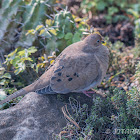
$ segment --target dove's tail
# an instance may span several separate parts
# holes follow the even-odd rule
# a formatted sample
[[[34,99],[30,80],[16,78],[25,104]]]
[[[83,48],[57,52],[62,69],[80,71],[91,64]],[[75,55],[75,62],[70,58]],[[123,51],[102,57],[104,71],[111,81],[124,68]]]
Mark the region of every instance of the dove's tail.
[[[13,99],[19,96],[22,96],[32,91],[34,91],[32,84],[33,85],[32,83],[31,85],[27,86],[24,88],[20,90],[19,90],[16,92],[10,95],[5,99],[1,101],[0,100],[0,105],[1,105],[12,100]]]
[[[27,94],[27,93],[24,89],[20,89],[22,90],[19,90],[16,92],[10,95],[5,99],[1,101],[0,100],[0,105],[1,105],[19,96],[21,96]]]

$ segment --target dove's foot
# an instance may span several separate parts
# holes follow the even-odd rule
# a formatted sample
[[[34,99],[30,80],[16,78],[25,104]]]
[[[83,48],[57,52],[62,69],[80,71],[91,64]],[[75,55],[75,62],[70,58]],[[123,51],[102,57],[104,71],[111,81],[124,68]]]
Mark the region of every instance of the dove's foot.
[[[95,93],[97,92],[93,91],[83,91],[83,95],[84,94],[89,97],[91,97],[88,93],[96,94]]]

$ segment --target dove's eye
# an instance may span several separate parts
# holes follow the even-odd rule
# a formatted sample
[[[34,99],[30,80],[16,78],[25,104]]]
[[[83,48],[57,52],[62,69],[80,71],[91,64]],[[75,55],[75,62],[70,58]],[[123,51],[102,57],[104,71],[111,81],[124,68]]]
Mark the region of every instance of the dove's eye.
[[[98,43],[101,41],[97,40],[97,44]]]

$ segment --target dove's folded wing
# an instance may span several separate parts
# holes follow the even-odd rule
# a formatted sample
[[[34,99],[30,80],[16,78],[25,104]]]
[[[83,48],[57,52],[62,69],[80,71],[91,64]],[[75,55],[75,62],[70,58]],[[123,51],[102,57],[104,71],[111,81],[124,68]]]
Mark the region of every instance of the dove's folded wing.
[[[89,55],[83,54],[84,55],[76,56],[71,56],[61,59],[58,64],[57,62],[54,66],[55,68],[52,74],[50,81],[50,86],[53,91],[59,93],[67,93],[72,92],[85,90],[83,89],[90,87],[91,85],[95,86],[100,80],[102,76],[101,73],[100,66],[96,59],[93,55],[90,58]],[[75,58],[76,57],[78,58]]]

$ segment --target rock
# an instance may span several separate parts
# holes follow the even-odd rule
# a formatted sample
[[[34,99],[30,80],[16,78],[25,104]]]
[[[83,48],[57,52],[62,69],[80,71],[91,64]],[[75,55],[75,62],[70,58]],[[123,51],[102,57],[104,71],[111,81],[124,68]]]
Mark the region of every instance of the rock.
[[[61,107],[65,105],[61,102],[62,101],[57,100],[56,95],[39,95],[33,92],[28,94],[16,105],[15,106],[5,110],[0,111],[0,140],[50,140],[54,139],[52,137],[53,133],[58,134],[66,124],[66,122],[63,114],[61,110]]]
[[[90,110],[93,104],[93,101],[96,96],[99,96],[103,98],[100,94],[91,94],[94,98],[90,98],[85,95],[81,93],[72,93],[60,95],[56,96],[57,95],[41,95],[34,93],[36,92],[31,92],[26,95],[19,103],[12,107],[8,109],[0,111],[0,140],[53,140],[53,134],[59,134],[62,130],[62,128],[66,126],[66,120],[64,117],[64,115],[61,110],[62,107],[67,104],[69,109],[71,110],[71,108],[70,103],[74,102],[77,105],[87,104]]]

